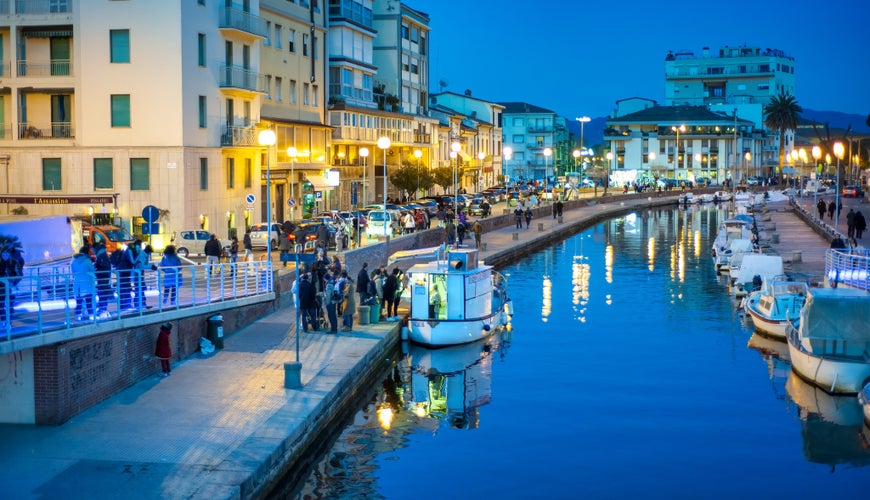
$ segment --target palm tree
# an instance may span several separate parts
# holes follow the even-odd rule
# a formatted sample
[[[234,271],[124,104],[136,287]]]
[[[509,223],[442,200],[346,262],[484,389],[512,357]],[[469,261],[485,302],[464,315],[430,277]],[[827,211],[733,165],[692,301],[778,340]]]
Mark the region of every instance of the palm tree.
[[[794,96],[782,90],[778,95],[771,98],[770,102],[763,107],[764,119],[764,125],[772,130],[777,130],[779,134],[779,167],[781,171],[785,159],[784,142],[784,136],[786,131],[791,130],[796,130],[800,113],[803,111],[802,107],[798,104]]]

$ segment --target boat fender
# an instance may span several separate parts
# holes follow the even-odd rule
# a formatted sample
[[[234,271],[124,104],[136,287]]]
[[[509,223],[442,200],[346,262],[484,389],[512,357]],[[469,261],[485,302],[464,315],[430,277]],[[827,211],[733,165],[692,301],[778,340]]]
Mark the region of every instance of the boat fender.
[[[507,314],[512,316],[513,314],[513,308],[512,301],[506,301],[504,305],[504,310]]]
[[[491,329],[491,325],[489,324],[485,324],[484,326],[483,324],[483,329],[485,332],[489,332]]]

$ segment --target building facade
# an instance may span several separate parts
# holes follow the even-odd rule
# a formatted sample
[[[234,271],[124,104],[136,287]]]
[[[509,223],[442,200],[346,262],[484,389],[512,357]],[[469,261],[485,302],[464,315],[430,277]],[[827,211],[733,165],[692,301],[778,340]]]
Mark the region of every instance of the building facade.
[[[551,179],[566,169],[573,170],[573,158],[570,153],[571,147],[567,125],[567,120],[550,110],[523,102],[503,102],[499,105],[504,107],[502,124],[505,148],[511,148],[510,160],[505,160],[505,175],[510,182]]]

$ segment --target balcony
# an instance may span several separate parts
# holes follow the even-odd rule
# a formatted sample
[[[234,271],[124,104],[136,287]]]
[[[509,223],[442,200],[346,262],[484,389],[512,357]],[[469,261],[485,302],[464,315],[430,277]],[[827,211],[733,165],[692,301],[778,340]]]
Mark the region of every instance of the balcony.
[[[72,65],[70,60],[57,59],[46,61],[40,61],[18,60],[18,76],[24,77],[67,76],[72,76]]]
[[[48,123],[22,122],[19,125],[19,139],[70,139],[75,137],[74,131],[70,122],[52,122]]]
[[[236,8],[230,7],[221,7],[219,15],[219,29],[234,30],[252,35],[261,38],[265,38],[268,34],[265,20],[260,17]]]
[[[249,69],[238,66],[221,65],[220,74],[220,87],[225,88],[234,88],[246,90],[254,92],[265,92],[265,84],[264,77],[260,74]]]
[[[221,146],[254,146],[258,145],[255,135],[255,127],[234,127],[224,126],[221,138]]]
[[[72,13],[72,0],[16,0],[15,5],[15,13],[24,15],[33,14]]]
[[[364,8],[362,4],[348,0],[341,0],[340,5],[329,4],[328,14],[330,19],[330,24],[343,19],[349,20],[369,28],[373,27],[372,13],[371,9]]]

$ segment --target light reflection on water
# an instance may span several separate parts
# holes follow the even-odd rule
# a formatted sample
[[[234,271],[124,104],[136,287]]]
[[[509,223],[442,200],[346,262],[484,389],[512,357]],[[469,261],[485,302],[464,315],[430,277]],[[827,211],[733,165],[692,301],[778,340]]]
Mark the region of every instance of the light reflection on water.
[[[787,363],[775,356],[780,347],[756,338],[714,273],[709,247],[725,214],[716,208],[698,207],[692,210],[664,209],[643,212],[605,222],[509,267],[511,296],[515,303],[513,331],[470,346],[435,351],[405,346],[410,355],[396,362],[390,374],[310,476],[300,495],[306,498],[406,498],[412,496],[463,498],[499,495],[506,498],[551,497],[577,498],[670,497],[732,498],[741,495],[781,498],[814,496],[860,498],[869,474],[867,448],[856,399],[833,398],[790,375]],[[389,410],[389,426],[379,415]]]

